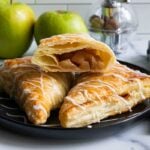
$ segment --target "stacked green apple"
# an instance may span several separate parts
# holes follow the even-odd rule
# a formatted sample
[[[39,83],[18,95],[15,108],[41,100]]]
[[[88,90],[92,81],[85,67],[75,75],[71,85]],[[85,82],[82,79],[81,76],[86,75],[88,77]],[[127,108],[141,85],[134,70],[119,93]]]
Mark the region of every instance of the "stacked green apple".
[[[54,35],[66,33],[87,33],[88,31],[86,26],[83,20],[80,15],[74,12],[66,11],[53,11],[43,13],[37,20],[35,23],[35,17],[34,13],[30,7],[28,5],[20,3],[11,3],[10,4],[11,0],[0,0],[0,58],[14,58],[22,56],[28,49],[31,44],[33,37],[33,33],[36,41],[38,45],[41,39],[49,37]]]
[[[3,4],[9,4],[10,2],[10,0],[0,0],[0,5]]]
[[[33,38],[33,29],[35,21],[35,17],[34,13],[31,8],[27,5],[26,4],[18,3],[9,4],[8,1],[9,0],[0,0],[0,58],[13,58],[22,56],[26,50],[28,50]]]
[[[34,30],[34,34],[37,44],[39,44],[39,42],[41,39],[49,37],[55,35],[66,33],[87,33],[88,31],[83,19],[82,18],[80,15],[74,12],[68,11],[59,10],[57,11],[52,11],[46,12],[42,14],[41,15],[37,20],[35,24]]]

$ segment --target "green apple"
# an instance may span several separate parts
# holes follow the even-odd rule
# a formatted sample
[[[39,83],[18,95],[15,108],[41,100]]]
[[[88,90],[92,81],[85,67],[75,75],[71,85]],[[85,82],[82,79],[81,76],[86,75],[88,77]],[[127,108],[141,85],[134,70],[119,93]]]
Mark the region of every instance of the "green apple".
[[[0,0],[0,5],[5,4],[9,4],[10,2],[10,0]]]
[[[0,5],[0,58],[12,58],[19,57],[24,54],[24,53],[29,47],[32,41],[33,35],[33,29],[35,20],[35,16],[33,11],[32,10],[28,5],[20,3],[13,3],[15,4],[4,5]]]
[[[34,34],[37,44],[41,39],[55,35],[66,33],[87,33],[88,31],[86,26],[81,16],[78,14],[74,12],[66,11],[54,11],[52,12],[46,12],[41,15],[38,19],[35,24],[34,30]]]

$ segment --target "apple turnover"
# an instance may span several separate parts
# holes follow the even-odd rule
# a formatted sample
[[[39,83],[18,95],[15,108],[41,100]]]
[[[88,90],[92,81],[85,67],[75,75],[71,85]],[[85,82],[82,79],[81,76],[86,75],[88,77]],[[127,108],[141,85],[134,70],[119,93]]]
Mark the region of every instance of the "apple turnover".
[[[82,73],[77,80],[76,85],[70,90],[68,94],[65,98],[59,112],[59,119],[62,126],[66,128],[81,127],[86,126],[90,124],[98,122],[103,119],[114,115],[124,113],[122,112],[132,111],[132,107],[133,107],[144,100],[150,97],[150,76],[140,72],[135,71],[122,64],[116,63],[110,70],[103,74],[99,73]]]
[[[115,60],[115,56],[111,49],[105,44],[101,42],[99,42],[95,40],[88,35],[82,34],[64,34],[60,35],[57,35],[50,38],[42,39],[32,59],[32,63],[36,64],[41,67],[44,71],[49,72],[104,72],[107,70],[114,64]]]
[[[17,104],[21,107],[20,108],[24,110],[29,120],[34,124],[41,124],[45,123],[50,115],[51,110],[60,107],[61,104],[64,97],[69,89],[70,85],[71,79],[72,78],[70,73],[46,73],[42,71],[41,71],[39,67],[33,64],[31,64],[31,58],[27,57],[22,58],[6,60],[5,60],[3,64],[0,69],[0,82],[2,87],[6,92],[9,96],[15,99]]]

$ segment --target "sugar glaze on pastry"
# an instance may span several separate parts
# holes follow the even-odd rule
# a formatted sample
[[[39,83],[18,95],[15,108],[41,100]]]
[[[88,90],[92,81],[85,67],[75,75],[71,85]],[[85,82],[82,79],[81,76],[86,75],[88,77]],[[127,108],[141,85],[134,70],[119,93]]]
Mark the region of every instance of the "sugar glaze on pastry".
[[[90,124],[98,122],[103,119],[113,115],[120,114],[127,111],[131,111],[134,106],[146,99],[150,97],[150,76],[146,74],[135,71],[123,65],[116,63],[110,70],[103,74],[101,73],[85,73],[81,74],[77,80],[76,85],[70,90],[68,94],[65,98],[63,103],[60,109],[59,116],[60,122],[63,127],[68,128],[81,127],[86,126]]]
[[[71,81],[71,77],[72,78],[70,73],[46,73],[42,71],[39,67],[33,64],[31,64],[31,58],[29,57],[25,57],[23,58],[19,58],[15,59],[5,60],[2,67],[0,69],[0,84],[1,86],[9,96],[16,100],[17,104],[21,107],[20,108],[24,110],[29,120],[34,124],[41,124],[45,123],[50,115],[51,110],[58,108],[61,104],[63,100],[63,98],[66,94],[69,89]]]

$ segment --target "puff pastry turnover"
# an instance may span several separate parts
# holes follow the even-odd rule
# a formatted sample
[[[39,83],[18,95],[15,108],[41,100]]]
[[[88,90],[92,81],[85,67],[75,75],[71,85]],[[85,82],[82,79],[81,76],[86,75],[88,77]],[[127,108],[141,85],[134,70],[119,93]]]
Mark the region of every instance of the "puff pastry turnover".
[[[75,86],[72,88],[66,97],[60,109],[59,116],[60,121],[62,126],[66,128],[78,127],[82,127],[90,124],[98,122],[103,119],[113,115],[120,114],[127,111],[132,111],[132,107],[143,101],[145,99],[150,97],[150,76],[133,70],[123,65],[116,63],[108,72],[103,74],[97,73],[84,73],[80,75]]]
[[[33,57],[32,60],[33,63],[39,65],[44,71],[51,72],[88,72],[86,71],[95,72],[103,72],[110,68],[111,65],[115,62],[115,58],[114,54],[110,48],[105,44],[101,42],[99,42],[90,37],[90,36],[82,34],[64,34],[60,35],[57,35],[50,38],[47,38],[40,41],[40,44]]]
[[[63,98],[66,94],[66,93],[69,89],[71,78],[71,74],[67,73],[46,73],[40,70],[38,66],[31,64],[31,58],[27,57],[23,58],[21,58],[15,59],[5,60],[3,65],[0,69],[0,79],[1,85],[6,92],[7,93],[8,93],[10,97],[14,98],[19,106],[24,110],[29,120],[34,124],[41,124],[45,123],[50,115],[51,110],[55,109],[55,108],[59,107],[62,102]]]

